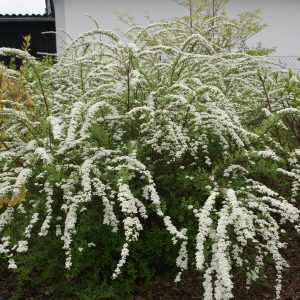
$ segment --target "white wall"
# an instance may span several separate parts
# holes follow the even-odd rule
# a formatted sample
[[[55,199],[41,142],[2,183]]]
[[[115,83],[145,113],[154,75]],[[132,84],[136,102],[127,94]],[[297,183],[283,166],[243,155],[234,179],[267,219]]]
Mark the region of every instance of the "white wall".
[[[102,28],[116,30],[117,28],[126,30],[127,25],[123,24],[114,13],[116,12],[127,13],[133,16],[140,24],[147,23],[144,17],[146,11],[154,21],[164,19],[168,19],[178,16],[187,15],[188,11],[184,8],[180,6],[173,0],[54,0],[57,23],[57,29],[64,28],[71,36],[75,37],[84,31],[94,28],[94,25],[86,15],[89,14],[96,18]],[[262,16],[264,20],[269,26],[250,40],[249,45],[254,46],[261,42],[267,47],[277,47],[276,55],[291,56],[296,55],[300,56],[300,0],[230,0],[227,6],[227,12],[231,17],[242,11],[251,10],[258,8],[262,8]],[[62,42],[58,40],[58,47],[62,47]]]
[[[81,33],[90,29],[94,29],[95,27],[94,23],[85,15],[88,14],[94,17],[102,28],[112,30],[117,30],[119,29],[124,31],[129,27],[119,20],[115,13],[126,13],[132,16],[137,20],[139,24],[147,24],[147,21],[144,16],[148,14],[154,22],[163,19],[170,19],[177,16],[182,16],[187,14],[187,10],[179,5],[173,0],[83,0],[54,0],[57,23],[56,26],[57,30],[62,28],[73,37],[77,36]],[[63,43],[58,40],[58,48],[62,47]],[[64,19],[62,22],[62,10],[64,15]]]
[[[62,30],[64,31],[66,30],[65,15],[64,0],[54,0],[55,13],[56,29],[56,37],[57,49],[58,53],[60,53],[64,47],[66,38],[64,32],[60,31]]]

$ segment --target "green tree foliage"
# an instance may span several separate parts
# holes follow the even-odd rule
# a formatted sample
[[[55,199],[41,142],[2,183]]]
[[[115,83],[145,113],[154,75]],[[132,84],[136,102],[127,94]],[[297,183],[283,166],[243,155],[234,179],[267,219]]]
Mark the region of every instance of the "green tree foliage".
[[[197,28],[203,26],[203,19],[206,20],[210,19],[211,21],[207,23],[206,34],[207,38],[217,45],[230,51],[242,51],[254,55],[266,55],[273,52],[275,48],[264,48],[259,45],[255,48],[249,48],[247,45],[247,41],[267,26],[261,17],[261,10],[257,9],[253,11],[248,11],[238,14],[236,18],[231,18],[227,16],[226,10],[226,6],[230,0],[191,0],[187,1],[176,1],[181,5],[187,8],[188,12],[189,12],[187,16],[182,18],[192,26]]]

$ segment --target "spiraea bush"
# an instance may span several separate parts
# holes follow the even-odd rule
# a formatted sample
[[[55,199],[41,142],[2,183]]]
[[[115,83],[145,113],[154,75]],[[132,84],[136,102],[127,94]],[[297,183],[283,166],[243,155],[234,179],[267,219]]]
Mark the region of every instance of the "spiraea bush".
[[[195,29],[180,21],[154,24],[145,28],[135,27],[130,32],[135,41],[129,45],[113,32],[97,29],[85,33],[70,43],[55,65],[41,72],[38,62],[26,52],[2,48],[0,55],[16,55],[28,65],[35,80],[27,80],[26,90],[35,103],[34,112],[20,102],[17,110],[5,105],[1,112],[9,138],[0,153],[0,196],[5,200],[0,214],[1,254],[8,262],[8,267],[19,273],[20,284],[26,282],[27,274],[40,274],[36,281],[50,279],[59,274],[65,279],[51,284],[62,294],[57,285],[68,287],[62,291],[80,299],[123,298],[132,291],[135,283],[149,281],[161,275],[180,281],[181,273],[189,269],[203,273],[204,299],[232,299],[233,282],[232,271],[236,269],[242,270],[246,276],[246,286],[265,275],[265,266],[272,262],[277,272],[276,295],[280,296],[282,272],[288,264],[280,252],[286,245],[281,238],[284,233],[283,225],[290,222],[297,230],[299,225],[299,211],[296,204],[299,185],[299,144],[279,143],[276,126],[270,121],[266,91],[264,63],[260,58],[241,53],[231,53],[209,41]],[[274,118],[284,115],[280,109],[273,110]],[[280,84],[273,81],[272,90],[280,89]],[[283,172],[287,179],[279,185]]]

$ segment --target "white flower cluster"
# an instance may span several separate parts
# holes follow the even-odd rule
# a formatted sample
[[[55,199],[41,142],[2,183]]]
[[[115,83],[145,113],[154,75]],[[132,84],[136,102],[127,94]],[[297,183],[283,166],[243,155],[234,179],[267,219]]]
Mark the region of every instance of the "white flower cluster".
[[[21,186],[25,184],[28,179],[31,176],[32,172],[33,171],[27,168],[22,168],[16,179],[12,192],[15,195],[19,194],[19,193]]]
[[[268,150],[264,150],[253,152],[257,155],[264,158],[269,158],[275,161],[280,161],[280,159],[272,149],[266,149]]]
[[[53,158],[52,157],[49,153],[47,153],[46,149],[41,147],[38,147],[37,149],[36,147],[35,154],[37,154],[37,156],[41,158],[44,163],[49,164],[51,163]]]
[[[125,243],[122,248],[121,254],[121,258],[119,262],[118,263],[117,267],[114,272],[112,276],[113,279],[116,279],[121,272],[121,268],[126,262],[126,260],[129,255],[129,244],[127,243]]]
[[[10,252],[9,246],[10,244],[10,237],[3,237],[1,240],[2,243],[0,245],[0,254],[5,254]]]
[[[286,170],[278,167],[278,171],[283,174],[291,178],[293,182],[291,192],[292,192],[291,197],[291,201],[295,203],[298,198],[299,200],[300,190],[300,149],[296,149],[295,151],[291,153],[289,160],[290,170]]]
[[[62,133],[62,128],[61,128],[59,119],[53,116],[49,116],[48,119],[49,123],[51,124],[52,130],[53,135],[54,139],[59,140],[61,139]]]
[[[8,264],[9,262],[8,268],[11,269],[17,269],[17,266],[14,260],[13,259],[9,259]]]
[[[236,267],[247,269],[248,283],[259,278],[267,256],[271,256],[278,274],[276,289],[278,297],[281,289],[281,274],[286,263],[279,250],[285,246],[280,240],[280,225],[288,221],[299,226],[299,210],[281,195],[250,175],[256,159],[281,163],[276,151],[281,148],[266,134],[260,135],[245,128],[241,115],[250,113],[256,96],[263,93],[257,78],[258,58],[218,49],[201,35],[192,31],[183,22],[163,24],[154,24],[146,28],[134,28],[130,31],[135,37],[134,47],[122,43],[121,38],[109,31],[98,29],[83,34],[71,43],[55,65],[45,72],[42,77],[48,89],[45,104],[39,88],[30,90],[38,100],[39,109],[46,105],[44,116],[35,116],[20,103],[18,118],[8,119],[5,125],[10,134],[7,148],[0,149],[0,197],[18,195],[21,187],[26,186],[26,195],[17,209],[7,206],[0,215],[0,232],[5,231],[8,225],[21,214],[22,220],[29,220],[25,226],[24,237],[13,246],[4,234],[0,250],[9,260],[9,268],[17,268],[15,261],[8,255],[12,250],[21,253],[27,252],[29,239],[36,237],[34,226],[42,220],[37,236],[45,236],[53,231],[61,242],[66,255],[65,268],[70,269],[73,263],[72,258],[73,241],[84,215],[91,209],[102,210],[99,220],[115,234],[120,234],[124,240],[120,259],[111,277],[116,278],[129,257],[131,243],[138,240],[148,221],[154,214],[161,219],[172,240],[180,248],[175,264],[180,270],[174,281],[179,281],[189,264],[187,223],[195,222],[197,228],[195,256],[196,268],[204,274],[204,299],[224,300],[232,298],[232,269]],[[293,179],[292,201],[299,197],[300,181],[299,149],[291,154],[289,171],[282,168],[277,170]],[[175,199],[179,201],[184,198],[193,201],[187,208],[192,210],[194,217],[183,221],[168,212]],[[164,44],[167,31],[171,35],[181,32],[178,36]],[[0,49],[0,54],[12,53],[23,56],[22,52]],[[164,179],[174,176],[172,183],[164,184]],[[88,247],[97,247],[97,242],[89,240]],[[173,182],[178,192],[172,199]],[[35,64],[34,60],[24,54],[24,58]],[[77,245],[76,251],[82,252],[84,248]],[[264,150],[255,150],[254,143]],[[249,249],[252,257],[245,258]],[[184,180],[187,188],[183,187],[180,180]],[[104,41],[94,36],[105,36]],[[14,114],[5,109],[4,114]]]
[[[39,215],[38,213],[34,213],[32,216],[30,221],[24,232],[24,234],[26,238],[30,238],[31,237],[31,233],[34,226],[38,221],[39,219]]]
[[[9,223],[13,220],[14,216],[14,208],[12,207],[8,207],[4,212],[0,214],[0,232],[2,232],[5,227],[5,226],[9,225]]]
[[[20,253],[25,252],[29,251],[28,250],[28,242],[26,241],[18,241],[18,246],[17,244],[16,252]]]
[[[237,192],[232,189],[217,192],[213,191],[206,201],[201,210],[194,209],[194,214],[199,220],[199,227],[197,237],[196,267],[199,271],[205,269],[203,286],[205,290],[205,299],[228,299],[232,298],[232,292],[233,284],[230,273],[234,260],[237,266],[244,266],[248,271],[248,283],[259,278],[259,273],[264,266],[263,260],[267,255],[271,255],[274,260],[276,269],[278,273],[276,289],[278,298],[281,290],[282,269],[287,266],[286,262],[280,254],[278,250],[285,246],[280,242],[279,229],[279,225],[272,216],[273,212],[279,213],[283,221],[289,216],[291,222],[295,224],[299,221],[299,210],[288,203],[280,201],[275,198],[277,194],[253,181],[249,180],[249,185],[246,193],[244,190]],[[256,254],[255,261],[255,267],[249,265],[249,261],[241,256],[249,243],[254,244]],[[204,247],[209,244],[209,239],[212,244],[212,254],[210,266],[206,260]],[[215,230],[212,228],[213,220],[212,216],[217,213],[218,215],[218,222]],[[215,208],[217,200],[223,202],[223,207],[218,214]],[[229,235],[231,227],[236,236],[236,240],[232,241]],[[255,195],[256,191],[269,195],[258,198]],[[263,216],[255,215],[255,210],[259,210]],[[212,280],[214,274],[216,278],[213,286]],[[243,202],[239,201],[239,197],[244,198]],[[267,205],[268,201],[272,207]]]
[[[46,201],[45,205],[46,209],[46,217],[41,227],[41,229],[39,233],[40,236],[46,236],[50,227],[50,222],[52,218],[52,205],[54,200],[53,199],[53,189],[47,181],[45,184],[44,190],[47,196],[46,197]]]

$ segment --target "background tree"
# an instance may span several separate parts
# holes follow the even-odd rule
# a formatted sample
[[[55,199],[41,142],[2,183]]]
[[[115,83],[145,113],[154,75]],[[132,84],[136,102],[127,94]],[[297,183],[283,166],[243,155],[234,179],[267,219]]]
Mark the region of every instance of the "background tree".
[[[272,53],[276,48],[263,48],[260,43],[255,47],[251,48],[247,46],[247,41],[252,37],[268,26],[264,23],[261,14],[261,10],[257,9],[253,11],[247,11],[240,13],[234,18],[227,17],[226,6],[230,0],[189,0],[187,1],[176,1],[181,5],[187,8],[189,14],[182,19],[190,24],[190,27],[201,28],[202,21],[210,19],[210,22],[205,23],[209,25],[206,36],[217,45],[230,51],[242,51],[254,55],[266,55]]]

